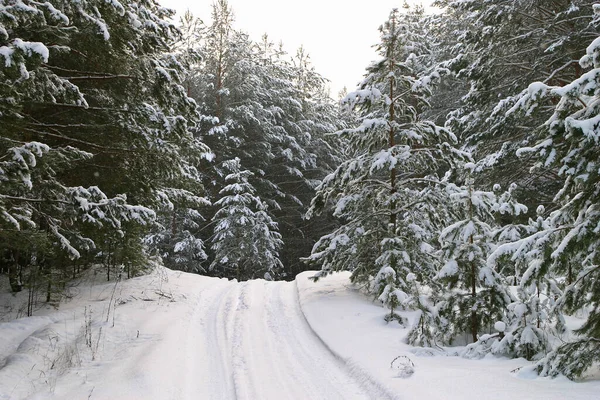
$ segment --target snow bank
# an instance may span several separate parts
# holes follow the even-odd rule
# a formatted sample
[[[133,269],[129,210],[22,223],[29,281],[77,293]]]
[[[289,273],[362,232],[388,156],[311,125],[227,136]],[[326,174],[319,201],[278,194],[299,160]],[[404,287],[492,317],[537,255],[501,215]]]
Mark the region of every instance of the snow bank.
[[[182,385],[183,382],[198,382],[194,360],[197,353],[202,351],[202,339],[195,323],[200,317],[194,314],[205,307],[203,294],[218,291],[227,281],[179,273],[160,268],[149,275],[120,282],[101,282],[101,274],[72,288],[73,299],[62,304],[58,310],[48,306],[34,311],[37,316],[0,323],[0,399],[100,399],[121,400],[178,399],[191,398],[189,392],[196,392],[197,387]]]
[[[373,382],[378,382],[379,386],[405,400],[441,399],[448,400],[480,399],[493,400],[535,399],[554,400],[586,400],[597,398],[600,388],[600,381],[575,383],[563,378],[556,379],[540,378],[530,373],[532,363],[524,359],[502,359],[487,357],[480,360],[471,360],[455,356],[458,352],[451,349],[431,349],[415,348],[406,344],[405,339],[410,327],[404,328],[393,322],[386,324],[383,318],[387,311],[378,303],[364,296],[349,280],[349,273],[334,274],[315,283],[308,279],[315,272],[305,272],[296,277],[301,307],[309,324],[315,332],[332,351]],[[393,364],[396,358],[414,363],[414,373],[406,375]],[[401,313],[412,322],[416,315],[413,311]]]

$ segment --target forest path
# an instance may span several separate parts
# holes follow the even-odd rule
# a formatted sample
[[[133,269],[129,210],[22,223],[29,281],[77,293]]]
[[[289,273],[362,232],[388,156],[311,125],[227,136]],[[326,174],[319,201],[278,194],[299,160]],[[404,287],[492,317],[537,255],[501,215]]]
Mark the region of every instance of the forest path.
[[[41,399],[142,400],[336,400],[385,399],[394,397],[381,392],[355,364],[333,353],[311,327],[301,309],[297,282],[269,282],[262,280],[242,282],[211,278],[160,269],[148,275],[121,282],[82,284],[71,300],[61,305],[60,310],[44,309],[45,316],[16,319],[0,324],[0,400]]]
[[[195,324],[204,331],[203,337],[210,364],[203,365],[200,380],[193,391],[188,391],[189,397],[212,399],[329,399],[369,399],[363,388],[350,374],[346,365],[332,354],[311,329],[301,311],[295,282],[269,282],[259,280],[239,283],[231,282],[212,296],[212,304]],[[198,353],[198,363],[205,358]],[[203,307],[202,301],[197,307]]]

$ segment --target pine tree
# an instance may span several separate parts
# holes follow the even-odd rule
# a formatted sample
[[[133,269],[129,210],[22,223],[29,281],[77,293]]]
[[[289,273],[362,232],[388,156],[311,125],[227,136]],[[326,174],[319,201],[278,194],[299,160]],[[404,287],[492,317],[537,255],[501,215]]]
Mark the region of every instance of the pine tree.
[[[207,272],[202,264],[208,257],[205,251],[205,243],[197,233],[206,220],[200,211],[205,211],[210,205],[209,201],[204,198],[192,195],[191,192],[171,190],[165,204],[160,207],[156,225],[152,233],[144,239],[145,243],[160,256],[165,266],[172,269],[198,273]]]
[[[554,307],[556,300],[562,293],[559,288],[559,284],[549,272],[549,252],[540,253],[539,249],[522,239],[531,236],[548,229],[548,222],[543,218],[544,206],[539,206],[537,210],[538,217],[534,220],[530,219],[528,224],[510,225],[502,228],[496,235],[496,242],[499,246],[488,258],[488,264],[502,271],[504,264],[506,272],[512,267],[512,276],[505,277],[517,288],[516,297],[513,303],[508,305],[507,322],[501,335],[497,334],[494,338],[497,342],[492,344],[488,350],[497,355],[513,357],[523,357],[527,359],[539,359],[549,351],[550,345],[547,339],[549,334],[564,334],[564,317]],[[517,243],[518,251],[522,256],[518,257],[511,253],[515,250],[515,243]]]
[[[405,320],[394,310],[401,309],[405,309],[411,299],[408,288],[408,283],[402,277],[398,277],[396,271],[392,266],[396,259],[400,259],[404,256],[408,259],[408,253],[397,250],[402,248],[402,242],[399,238],[391,239],[386,238],[381,242],[382,254],[376,259],[376,264],[379,268],[378,274],[374,277],[372,290],[381,302],[390,309],[390,313],[385,317],[386,323],[394,320],[403,325]],[[406,276],[406,280],[409,281],[415,275],[409,272]]]
[[[429,121],[421,119],[421,113],[427,106],[430,76],[421,62],[421,45],[411,40],[421,21],[412,14],[403,15],[394,9],[388,20],[381,28],[381,43],[378,47],[381,59],[368,68],[368,73],[358,90],[347,95],[343,102],[360,111],[360,126],[338,132],[348,145],[346,160],[324,180],[317,190],[309,215],[319,212],[331,203],[335,214],[341,221],[341,227],[317,241],[307,262],[322,267],[315,280],[334,271],[351,270],[353,282],[367,284],[375,277],[375,286],[371,288],[383,301],[394,308],[401,304],[410,302],[416,278],[426,280],[433,275],[436,260],[432,253],[437,230],[445,217],[443,203],[443,172],[451,168],[456,158],[468,157],[451,146],[455,138],[451,133]]]
[[[195,86],[194,81],[198,79],[197,75],[200,70],[199,66],[202,59],[202,49],[201,44],[206,32],[206,27],[203,21],[193,15],[188,8],[180,19],[178,26],[180,32],[174,46],[178,58],[185,68],[184,72],[186,76],[183,83],[188,95],[193,98],[198,97],[198,94],[193,92]]]
[[[525,143],[536,139],[531,133],[550,116],[551,109],[541,108],[527,120],[504,115],[519,97],[513,95],[527,89],[530,82],[541,81],[551,85],[563,85],[581,74],[581,69],[575,61],[584,49],[586,38],[593,38],[594,28],[589,25],[592,1],[581,0],[575,1],[513,1],[495,0],[483,1],[437,1],[440,6],[446,6],[443,20],[449,22],[452,37],[458,38],[454,43],[448,43],[447,58],[443,65],[452,69],[463,82],[448,88],[455,92],[457,86],[467,89],[459,104],[455,104],[446,125],[468,146],[478,162],[479,176],[476,184],[484,186],[492,182],[507,186],[513,182],[517,184],[526,204],[534,210],[540,199],[550,208],[554,192],[561,186],[553,168],[539,169],[535,174],[528,173],[535,160],[527,157],[516,158],[515,151]]]
[[[326,80],[316,71],[306,50],[300,47],[290,61],[285,62],[286,54],[281,54],[279,59],[278,74],[287,88],[285,96],[281,96],[280,106],[288,120],[283,125],[293,140],[289,140],[280,149],[283,158],[272,166],[282,166],[268,169],[278,187],[285,196],[279,200],[280,209],[273,212],[281,228],[282,237],[286,245],[282,252],[282,258],[285,262],[287,275],[291,278],[306,268],[300,259],[309,252],[317,239],[335,224],[330,216],[308,221],[305,216],[316,188],[325,176],[336,167],[340,154],[338,138],[327,135],[331,132],[346,126],[339,116],[339,109],[329,96]],[[299,147],[302,151],[292,150]]]
[[[145,238],[145,243],[160,256],[165,266],[172,269],[201,273],[207,272],[203,265],[208,257],[205,251],[205,243],[199,232],[206,221],[205,214],[211,205],[207,197],[199,196],[206,191],[201,182],[204,176],[195,165],[189,165],[190,178],[178,183],[179,187],[166,189],[161,193],[160,202],[158,208],[157,223],[150,235]],[[183,85],[188,96],[193,95],[194,81],[198,78],[199,68],[202,59],[200,42],[204,34],[205,25],[188,10],[180,19],[179,27],[173,47],[175,51],[173,55],[181,65],[180,80]],[[211,159],[213,155],[206,147],[192,149],[197,165],[199,159]],[[190,129],[194,132],[195,126],[191,125]],[[199,143],[198,138],[193,141]]]
[[[213,22],[203,31],[202,52],[205,56],[199,67],[192,89],[204,117],[197,133],[211,147],[215,158],[203,164],[206,178],[204,183],[214,199],[225,185],[224,178],[229,173],[223,168],[227,161],[238,157],[243,168],[253,173],[248,179],[268,208],[266,212],[277,222],[283,239],[288,245],[282,250],[281,257],[285,262],[287,276],[293,277],[299,270],[297,258],[311,247],[316,235],[310,231],[320,229],[318,224],[304,220],[303,216],[317,184],[331,164],[335,150],[324,137],[324,133],[337,129],[336,109],[324,93],[324,81],[309,64],[306,52],[300,51],[296,60],[290,61],[282,46],[276,46],[265,35],[259,43],[254,43],[246,34],[235,29],[233,12],[225,0],[214,4]]]
[[[436,279],[448,285],[443,295],[444,303],[440,312],[447,321],[449,328],[447,341],[464,332],[470,332],[473,342],[478,341],[478,335],[482,328],[496,321],[504,319],[503,310],[510,302],[511,296],[501,281],[502,277],[495,270],[487,267],[486,260],[493,247],[492,237],[493,233],[492,227],[485,221],[490,221],[496,199],[494,193],[475,190],[471,179],[462,188],[452,184],[448,186],[450,197],[456,206],[465,210],[462,214],[462,218],[444,229],[439,236],[444,254],[445,264],[436,275]],[[473,168],[475,164],[467,164],[466,168]]]

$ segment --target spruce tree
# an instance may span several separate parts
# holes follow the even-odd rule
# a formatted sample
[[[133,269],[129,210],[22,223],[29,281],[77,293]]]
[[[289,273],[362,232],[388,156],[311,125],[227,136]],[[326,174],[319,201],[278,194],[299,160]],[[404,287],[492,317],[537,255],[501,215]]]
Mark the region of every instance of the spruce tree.
[[[243,169],[253,172],[248,178],[263,202],[268,206],[267,213],[278,224],[282,238],[288,245],[282,250],[281,257],[286,267],[285,274],[292,279],[299,270],[298,257],[310,250],[320,226],[303,218],[315,188],[331,165],[336,151],[324,137],[325,133],[336,129],[335,108],[324,92],[325,80],[310,66],[308,54],[301,49],[296,59],[290,60],[283,48],[272,43],[266,35],[256,44],[246,34],[234,28],[234,14],[226,0],[213,5],[213,21],[203,30],[201,48],[204,55],[192,80],[192,91],[204,116],[196,134],[211,147],[215,157],[201,164],[205,175],[204,184],[213,199],[218,198],[218,192],[226,185],[224,179],[228,174],[224,166],[228,161],[238,157]],[[214,213],[217,209],[211,208],[208,213]]]
[[[117,263],[141,263],[144,250],[141,241],[156,217],[156,209],[169,202],[173,192],[190,198],[198,195],[186,190],[200,179],[194,165],[206,148],[187,131],[197,117],[194,102],[188,99],[180,82],[182,66],[168,51],[177,30],[168,20],[173,13],[151,0],[132,2],[106,2],[93,0],[77,2],[40,3],[26,0],[21,2],[8,2],[0,6],[0,40],[2,64],[0,74],[2,132],[0,136],[1,170],[0,207],[2,234],[38,238],[27,246],[21,246],[19,259],[36,260],[42,273],[51,280],[57,270],[64,274],[72,259],[85,259],[88,263],[101,254]]]
[[[444,51],[448,57],[442,64],[455,72],[460,81],[446,89],[457,93],[456,88],[465,88],[464,94],[449,115],[447,125],[470,149],[478,163],[478,170],[482,171],[477,178],[477,185],[491,189],[490,183],[498,183],[505,187],[516,182],[525,203],[534,211],[540,200],[550,209],[554,194],[560,187],[560,180],[552,168],[538,169],[536,174],[530,174],[529,169],[536,161],[532,158],[515,156],[515,151],[525,143],[536,139],[532,132],[551,115],[551,108],[541,108],[527,120],[505,115],[519,96],[514,95],[526,89],[531,82],[539,81],[551,85],[563,85],[581,74],[581,67],[575,62],[584,50],[586,43],[594,37],[594,27],[589,24],[593,1],[584,0],[570,1],[515,1],[493,0],[483,2],[443,0],[436,3],[446,8],[442,21],[447,21],[450,31],[446,30],[446,35],[457,39],[447,44]],[[443,93],[436,93],[436,97],[444,98]]]
[[[240,160],[236,158],[224,164],[230,172],[225,179],[227,184],[220,192],[221,197],[215,202],[215,206],[219,208],[213,219],[214,225],[214,233],[211,239],[212,244],[211,248],[215,254],[210,269],[223,276],[233,276],[239,280],[244,280],[263,277],[270,280],[275,278],[280,274],[282,265],[279,259],[278,252],[282,244],[281,237],[277,230],[277,224],[273,222],[266,211],[267,207],[256,194],[255,190],[248,180],[252,173],[246,170],[241,170]]]
[[[465,165],[469,175],[464,186],[450,184],[446,187],[453,205],[458,211],[458,220],[442,230],[439,238],[444,256],[445,265],[439,270],[435,278],[446,285],[440,296],[442,304],[437,307],[444,326],[440,326],[446,341],[450,341],[465,332],[470,332],[472,342],[477,342],[481,331],[486,327],[491,327],[496,322],[506,320],[506,309],[513,299],[503,276],[492,266],[487,264],[487,258],[495,248],[494,231],[494,213],[519,215],[527,212],[527,208],[513,201],[502,201],[506,199],[492,192],[481,191],[474,188],[473,179],[470,175],[476,164],[469,163]]]

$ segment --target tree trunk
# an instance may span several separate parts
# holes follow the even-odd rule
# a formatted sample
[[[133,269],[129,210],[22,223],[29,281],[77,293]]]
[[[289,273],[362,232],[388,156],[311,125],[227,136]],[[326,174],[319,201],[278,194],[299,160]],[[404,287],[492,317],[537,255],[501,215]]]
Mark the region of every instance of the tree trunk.
[[[476,307],[476,295],[477,297],[476,288],[477,284],[476,280],[476,276],[477,270],[475,263],[471,263],[471,293],[472,299],[471,322],[471,331],[473,342],[477,342],[478,326],[478,317]],[[472,221],[474,218],[474,213],[472,201],[472,188],[469,183],[469,216]],[[474,240],[472,233],[469,238],[469,243],[473,246]]]
[[[27,315],[28,317],[33,315],[33,310],[35,298],[36,296],[37,276],[39,269],[39,265],[34,265],[30,272],[29,277],[29,289],[28,294]]]
[[[394,102],[395,90],[395,78],[393,74],[395,66],[394,51],[396,38],[395,33],[395,21],[392,21],[392,35],[390,44],[388,50],[388,58],[390,73],[389,79],[390,91],[389,120],[389,141],[388,146],[391,150],[395,145],[395,130],[394,126],[395,114],[395,106]],[[397,225],[396,202],[394,198],[396,193],[396,170],[394,166],[390,172],[390,223],[392,230],[391,234],[395,234]]]
[[[46,299],[46,303],[48,303],[51,301],[52,287],[52,274],[50,273],[48,277],[47,288]]]
[[[8,263],[8,270],[9,282],[12,292],[14,293],[22,291],[23,287],[22,278],[22,267],[19,262],[19,255],[17,251],[13,250],[11,253],[11,258]]]
[[[174,237],[176,235],[177,231],[177,220],[176,218],[177,214],[175,210],[173,212],[171,224],[171,233]]]

